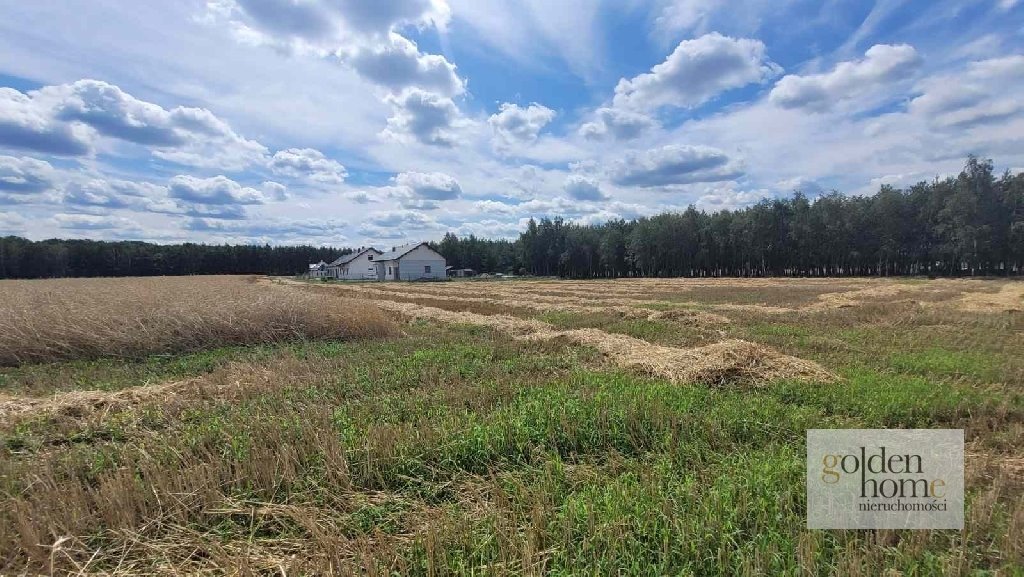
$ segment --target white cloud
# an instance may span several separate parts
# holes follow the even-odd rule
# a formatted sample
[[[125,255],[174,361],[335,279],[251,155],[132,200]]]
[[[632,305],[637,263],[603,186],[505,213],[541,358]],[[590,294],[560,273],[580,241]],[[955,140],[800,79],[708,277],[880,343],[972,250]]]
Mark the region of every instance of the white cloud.
[[[170,197],[184,202],[205,205],[252,205],[265,203],[265,198],[261,192],[251,187],[245,187],[234,181],[222,175],[209,178],[201,178],[185,175],[177,175],[170,180],[169,193]]]
[[[138,224],[134,221],[125,217],[82,214],[75,214],[59,213],[54,215],[52,219],[57,226],[64,229],[85,230],[113,230],[126,229],[139,230]]]
[[[393,116],[388,119],[387,127],[381,135],[399,142],[417,142],[427,145],[445,147],[451,147],[456,143],[458,130],[467,125],[468,122],[451,99],[438,94],[416,89],[410,89],[397,96],[390,95],[385,99],[393,108]]]
[[[422,235],[435,233],[445,228],[436,221],[424,213],[414,210],[397,210],[389,212],[380,212],[371,214],[359,228],[359,232],[365,236],[385,240],[397,240],[401,239],[410,240],[422,239]]]
[[[646,132],[658,124],[647,115],[627,110],[605,107],[596,110],[594,121],[583,124],[578,131],[581,136],[588,140],[603,140],[609,138],[614,140],[623,141],[635,139],[641,136]]]
[[[261,185],[261,189],[266,198],[275,200],[276,201],[283,201],[288,200],[290,196],[287,187],[280,183],[273,181],[264,181]]]
[[[386,42],[355,46],[341,49],[337,53],[338,58],[351,67],[363,77],[397,93],[408,87],[417,87],[447,96],[456,96],[465,92],[465,81],[457,75],[456,66],[440,55],[424,54],[419,51],[415,43],[395,33],[390,33]]]
[[[570,197],[577,200],[592,201],[606,200],[608,197],[601,189],[599,184],[596,180],[577,174],[572,174],[567,177],[563,189]]]
[[[664,62],[653,67],[651,71],[628,80],[621,79],[615,89],[614,106],[620,108],[651,110],[664,106],[695,107],[728,90],[764,81],[778,74],[782,70],[766,58],[764,43],[753,39],[727,37],[717,33],[711,33],[692,40],[683,40]]]
[[[397,185],[406,188],[420,198],[434,201],[455,199],[462,195],[462,189],[458,181],[449,175],[441,173],[404,172],[397,175],[394,180]]]
[[[294,239],[299,242],[303,239],[313,239],[317,242],[330,241],[334,244],[339,244],[345,240],[342,232],[345,228],[345,224],[330,220],[320,219],[300,219],[272,218],[249,221],[232,221],[204,218],[191,218],[185,223],[185,228],[191,231],[216,233],[240,240],[249,240]]]
[[[505,102],[499,108],[499,112],[490,116],[488,122],[492,128],[494,135],[494,142],[497,147],[501,148],[534,142],[543,128],[555,118],[557,112],[539,104],[533,103],[524,108],[512,103]]]
[[[348,175],[347,171],[343,165],[336,161],[327,157],[320,151],[307,148],[303,149],[291,148],[276,152],[268,162],[268,166],[274,174],[280,175],[326,185],[342,183]]]
[[[941,129],[956,129],[1006,120],[1024,111],[1024,103],[1019,96],[1024,88],[1024,55],[1015,55],[970,63],[962,73],[936,76],[924,80],[919,88],[922,93],[911,101],[908,107],[909,112],[926,120],[931,126]]]
[[[407,25],[430,25],[443,29],[450,17],[450,10],[444,0],[386,0],[369,3],[362,0],[210,0],[207,4],[207,20],[213,23],[225,18],[236,31],[251,38],[267,41],[261,35],[292,42],[299,42],[313,45],[336,44],[352,37],[378,37]]]
[[[6,235],[11,234],[19,235],[24,233],[25,228],[28,223],[26,219],[17,213],[9,212],[0,212],[0,234]]]
[[[9,193],[23,195],[30,195],[48,191],[54,187],[54,167],[48,162],[28,157],[22,157],[0,156],[0,193]]]
[[[662,6],[655,19],[655,29],[662,34],[683,30],[690,30],[703,28],[710,18],[722,5],[714,0],[671,0],[661,2]]]
[[[225,24],[241,43],[271,46],[283,52],[327,57],[332,55],[364,78],[398,93],[407,88],[416,87],[451,96],[464,92],[465,82],[457,75],[455,66],[442,55],[422,54],[415,43],[397,32],[405,26],[434,27],[443,32],[450,17],[450,9],[444,0],[388,0],[368,3],[364,0],[210,0],[203,20],[214,25]]]
[[[658,187],[703,182],[711,182],[736,179],[743,172],[739,163],[730,158],[721,150],[707,146],[667,145],[639,153],[632,152],[613,165],[609,174],[611,181],[621,186]]]
[[[779,80],[770,93],[771,102],[783,108],[800,108],[819,112],[833,109],[838,103],[862,98],[887,89],[895,82],[904,79],[919,67],[921,59],[913,47],[905,44],[895,45],[878,44],[868,49],[863,60],[840,62],[832,71],[823,74],[803,75],[788,75]]]
[[[799,176],[778,181],[774,188],[785,194],[796,192],[800,192],[810,197],[820,195],[824,190],[822,186],[814,180],[803,176]]]
[[[89,132],[84,126],[70,124],[54,118],[51,110],[39,105],[30,94],[24,94],[11,88],[0,88],[0,147],[25,150],[50,154],[75,156],[88,154],[93,150]]]
[[[205,109],[179,106],[169,110],[158,105],[135,98],[114,85],[97,80],[83,79],[70,84],[48,86],[24,94],[8,89],[0,91],[0,136],[4,137],[2,146],[32,150],[48,153],[78,155],[87,154],[99,136],[147,147],[155,157],[186,165],[239,169],[259,160],[267,153],[266,148],[257,142],[243,138],[233,131],[228,124]]]
[[[761,189],[755,190],[738,190],[730,183],[723,186],[711,187],[706,189],[694,203],[698,208],[711,212],[726,210],[737,210],[755,204],[764,198],[773,197],[769,191]]]
[[[138,182],[115,179],[89,178],[84,180],[79,178],[67,182],[63,187],[63,203],[71,205],[112,209],[128,208],[153,212],[177,213],[181,210],[167,199],[167,187],[144,182]]]

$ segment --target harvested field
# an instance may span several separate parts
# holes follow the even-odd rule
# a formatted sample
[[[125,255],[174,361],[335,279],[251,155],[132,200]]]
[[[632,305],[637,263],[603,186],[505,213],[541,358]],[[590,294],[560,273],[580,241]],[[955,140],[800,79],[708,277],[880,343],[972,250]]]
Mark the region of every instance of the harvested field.
[[[300,339],[320,339],[379,338],[395,334],[395,329],[376,309],[352,307],[344,313],[325,297],[255,282],[255,277],[218,277],[87,279],[0,281],[4,301],[0,306],[0,366],[60,360],[106,357],[136,357],[159,353],[177,353],[227,345],[244,345]]]
[[[1014,575],[1024,563],[1024,354],[1024,317],[1013,311],[1020,285],[1003,281],[851,279],[625,279],[602,281],[525,280],[378,284],[202,277],[194,279],[104,279],[30,284],[10,303],[33,303],[44,317],[132,333],[108,348],[80,345],[69,354],[31,357],[26,365],[0,367],[0,574],[568,575],[572,574],[771,575]],[[953,428],[966,430],[966,531],[807,531],[803,437],[810,428]],[[266,308],[300,306],[308,315],[247,311],[244,302]],[[45,327],[5,310],[26,336]],[[239,315],[237,334],[231,331],[227,309]],[[178,326],[178,342],[158,327]]]
[[[467,296],[478,292],[471,293],[456,291],[450,295],[438,290],[408,289],[382,289],[370,286],[353,284],[338,288],[356,296],[363,295],[369,298],[395,301],[412,300],[427,298],[438,299],[453,303],[475,303],[530,310],[535,312],[614,313],[625,318],[662,319],[678,320],[696,324],[706,325],[730,322],[727,317],[683,308],[674,308],[667,310],[649,310],[643,306],[674,305],[666,302],[643,300],[632,300],[617,298],[603,300],[590,298],[553,296],[548,294],[537,294],[519,295],[509,291],[487,291],[500,296],[489,297]]]
[[[960,309],[970,312],[990,313],[995,312],[1019,312],[1024,311],[1024,282],[1006,283],[994,293],[973,292],[965,295],[957,302]]]

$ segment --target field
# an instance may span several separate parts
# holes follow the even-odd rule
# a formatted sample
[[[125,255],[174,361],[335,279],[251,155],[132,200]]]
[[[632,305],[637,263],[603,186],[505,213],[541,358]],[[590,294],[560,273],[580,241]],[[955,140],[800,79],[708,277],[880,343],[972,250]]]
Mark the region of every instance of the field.
[[[1024,575],[1024,283],[999,280],[849,279],[672,279],[463,281],[431,284],[328,283],[244,277],[0,281],[0,573],[145,573],[589,575]],[[968,502],[965,531],[812,531],[805,529],[804,460],[806,428],[964,428],[966,433]]]

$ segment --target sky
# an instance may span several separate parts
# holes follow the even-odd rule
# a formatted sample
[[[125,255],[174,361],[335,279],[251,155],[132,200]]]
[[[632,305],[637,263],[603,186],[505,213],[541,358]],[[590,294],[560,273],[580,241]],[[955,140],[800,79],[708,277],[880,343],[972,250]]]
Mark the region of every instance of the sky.
[[[634,218],[695,206],[708,211],[739,208],[799,191],[812,198],[835,190],[848,194],[874,194],[883,183],[899,187],[957,173],[969,153],[994,160],[997,170],[1024,170],[1024,0],[831,1],[755,0],[313,0],[0,0],[0,234],[44,238],[377,246],[438,239],[447,233],[514,239],[531,217],[559,216],[582,224]]]

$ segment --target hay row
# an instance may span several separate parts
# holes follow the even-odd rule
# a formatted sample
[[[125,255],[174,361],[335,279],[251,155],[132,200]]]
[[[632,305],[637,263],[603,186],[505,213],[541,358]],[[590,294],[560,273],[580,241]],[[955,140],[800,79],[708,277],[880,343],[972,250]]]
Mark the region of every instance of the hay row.
[[[1024,282],[1015,282],[1011,281],[1006,284],[995,293],[967,293],[954,303],[956,308],[968,312],[982,313],[1005,312],[1019,312],[1024,311]]]
[[[699,347],[686,349],[657,345],[625,335],[608,333],[597,329],[585,329],[558,331],[552,325],[538,321],[520,319],[504,315],[483,315],[459,312],[407,303],[384,301],[376,304],[382,308],[411,319],[420,319],[459,324],[471,324],[485,326],[504,332],[519,340],[538,341],[562,340],[595,348],[614,364],[649,375],[664,378],[675,383],[703,383],[713,385],[732,383],[759,385],[778,379],[790,379],[821,382],[831,382],[837,380],[836,376],[816,363],[783,354],[762,345],[734,339]]]
[[[712,385],[735,383],[758,385],[781,379],[790,379],[823,382],[834,382],[838,377],[816,363],[783,354],[768,347],[737,339],[731,339],[704,346],[686,349],[656,345],[625,335],[607,333],[594,328],[564,331],[531,333],[520,338],[530,340],[566,340],[574,344],[589,346],[598,350],[618,366],[665,379],[675,383],[702,383]]]
[[[80,415],[107,411],[125,406],[138,404],[154,398],[167,396],[198,382],[200,378],[191,378],[183,380],[139,386],[116,391],[82,390],[63,392],[47,397],[26,397],[0,396],[0,422],[9,422],[13,419],[45,413],[62,413]]]
[[[488,304],[530,310],[541,313],[562,312],[589,314],[613,313],[628,319],[661,320],[672,320],[696,326],[701,326],[730,323],[729,319],[721,315],[683,308],[661,311],[653,311],[631,306],[633,304],[664,304],[657,301],[634,302],[630,301],[617,301],[623,303],[609,306],[595,306],[591,304],[576,304],[570,300],[557,297],[543,297],[532,294],[528,299],[509,297],[501,298],[458,296],[447,294],[404,289],[382,289],[360,285],[344,286],[344,290],[377,297],[394,298],[439,298],[456,303],[471,303]],[[577,299],[585,303],[593,303],[586,299]]]

